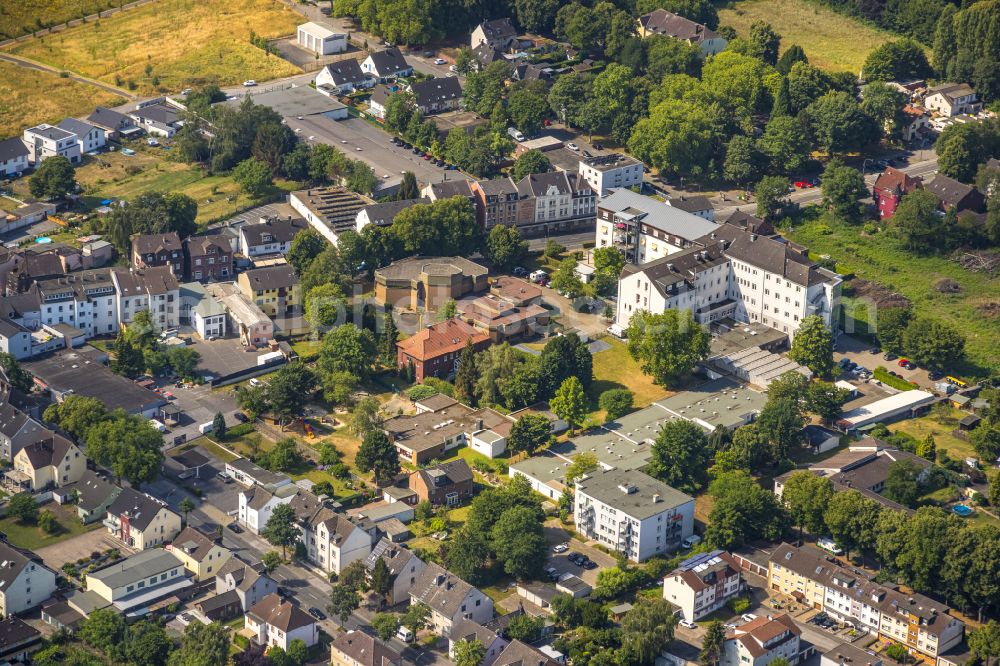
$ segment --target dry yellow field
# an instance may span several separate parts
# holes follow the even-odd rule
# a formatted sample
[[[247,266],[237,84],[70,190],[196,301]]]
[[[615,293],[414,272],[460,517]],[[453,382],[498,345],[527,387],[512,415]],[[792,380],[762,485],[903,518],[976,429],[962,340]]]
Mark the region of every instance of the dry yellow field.
[[[3,3],[0,12],[0,38],[5,36],[16,37],[39,28],[39,24],[46,25],[56,25],[113,7],[117,7],[119,3],[113,0],[18,0]]]
[[[93,78],[148,94],[209,84],[233,85],[249,78],[261,81],[301,73],[297,67],[252,45],[248,40],[252,32],[268,38],[293,34],[298,21],[298,15],[275,0],[161,0],[104,20],[87,23],[42,39],[35,39],[13,47],[13,52],[59,68],[77,72]]]
[[[763,20],[771,24],[774,30],[782,36],[781,47],[782,52],[794,43],[803,48],[810,62],[817,67],[829,70],[859,72],[869,52],[883,43],[893,38],[892,34],[805,0],[738,0],[719,10],[720,24],[732,26],[740,36],[747,36],[752,21]]]
[[[43,122],[56,123],[68,116],[87,115],[96,105],[111,106],[123,103],[125,99],[92,86],[76,82],[52,73],[24,68],[5,61],[0,61],[0,138],[19,135],[23,129]]]

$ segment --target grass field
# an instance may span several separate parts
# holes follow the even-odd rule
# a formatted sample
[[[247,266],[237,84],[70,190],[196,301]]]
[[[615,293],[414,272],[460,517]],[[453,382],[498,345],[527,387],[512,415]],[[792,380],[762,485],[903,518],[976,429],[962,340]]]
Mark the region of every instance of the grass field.
[[[154,3],[98,21],[83,24],[51,36],[26,42],[13,48],[13,52],[59,68],[77,71],[89,77],[135,89],[144,94],[209,84],[232,85],[250,78],[262,81],[302,72],[298,68],[275,56],[270,56],[248,42],[251,32],[268,38],[293,34],[299,19],[298,15],[274,0],[160,0]]]
[[[115,0],[20,0],[16,2],[5,2],[0,13],[0,38],[21,36],[45,26],[57,25],[111,8],[117,7],[120,3]]]
[[[48,72],[24,68],[6,61],[0,61],[0,138],[20,135],[23,129],[44,122],[55,124],[66,117],[88,114],[96,106],[114,106],[124,102],[125,98]]]
[[[76,515],[75,509],[61,506],[51,502],[40,508],[44,510],[49,510],[55,517],[60,529],[52,534],[45,533],[38,525],[22,524],[12,518],[6,518],[0,519],[0,531],[6,534],[9,542],[15,546],[26,549],[33,550],[52,545],[87,532],[102,527],[101,523],[97,522],[87,525],[82,524]]]
[[[719,12],[721,24],[732,26],[740,36],[747,36],[752,21],[761,20],[768,22],[781,37],[781,51],[794,44],[801,46],[812,64],[827,70],[846,70],[855,73],[859,72],[869,52],[894,36],[890,32],[884,31],[804,0],[740,0],[728,3]]]
[[[604,341],[610,344],[612,348],[593,354],[594,381],[587,392],[594,408],[601,393],[612,388],[626,388],[634,393],[634,407],[639,408],[645,407],[655,401],[671,395],[671,392],[653,383],[652,377],[644,374],[639,365],[629,354],[625,343],[610,337],[604,337]],[[603,411],[599,410],[591,415],[603,421]]]
[[[954,408],[945,418],[940,418],[934,414],[930,414],[921,418],[905,420],[892,425],[891,430],[903,432],[919,440],[923,439],[928,435],[933,435],[938,450],[947,450],[950,457],[956,460],[962,460],[967,457],[977,457],[970,443],[960,439],[950,433],[958,426],[958,421],[967,414]]]
[[[812,208],[805,211],[803,220],[797,222],[794,231],[786,235],[792,240],[809,248],[812,253],[819,255],[827,254],[837,259],[839,268],[900,293],[911,301],[917,313],[947,322],[965,335],[967,355],[973,366],[963,369],[973,374],[986,374],[989,369],[1000,368],[1000,353],[995,342],[1000,338],[1000,318],[997,314],[1000,304],[1000,278],[966,270],[947,257],[917,256],[903,249],[890,232],[883,232],[871,237],[861,235],[861,227],[843,222]],[[942,293],[934,287],[939,278],[951,278],[960,285],[959,293]]]

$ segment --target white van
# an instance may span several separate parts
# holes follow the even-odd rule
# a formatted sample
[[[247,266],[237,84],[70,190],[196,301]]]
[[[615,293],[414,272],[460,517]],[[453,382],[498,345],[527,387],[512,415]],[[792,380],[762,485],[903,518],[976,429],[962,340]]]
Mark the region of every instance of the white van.
[[[529,274],[529,280],[532,282],[536,282],[541,279],[548,277],[548,273],[543,270],[536,270]]]
[[[817,540],[817,547],[834,555],[841,555],[843,551],[830,537],[822,537]]]
[[[520,131],[513,127],[509,127],[507,131],[508,135],[515,140],[519,142],[524,142],[526,138]]]
[[[163,433],[167,432],[167,427],[161,422],[155,419],[150,419],[149,421],[151,425],[155,428],[160,432]]]
[[[401,640],[406,643],[411,643],[414,639],[414,633],[404,626],[400,626],[397,632],[396,636]]]
[[[200,425],[199,428],[199,432],[202,434],[206,434],[214,430],[214,422],[208,422]]]
[[[703,539],[699,536],[694,534],[682,540],[682,547],[686,550],[690,549],[699,544]]]

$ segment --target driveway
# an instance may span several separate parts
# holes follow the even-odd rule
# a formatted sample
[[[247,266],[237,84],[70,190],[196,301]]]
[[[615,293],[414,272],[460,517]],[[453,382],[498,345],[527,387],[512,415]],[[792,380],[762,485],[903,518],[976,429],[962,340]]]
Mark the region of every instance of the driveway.
[[[556,290],[546,287],[542,288],[543,301],[557,309],[551,314],[560,316],[560,321],[564,327],[578,330],[592,337],[605,332],[609,324],[603,317],[603,307],[598,308],[597,313],[587,313],[579,312],[574,308],[572,300],[560,295]]]
[[[74,562],[82,558],[89,558],[92,552],[105,550],[111,547],[122,549],[120,544],[113,541],[107,531],[102,527],[93,530],[53,545],[38,549],[36,552],[45,564],[54,571],[60,571],[62,566],[68,562]]]
[[[228,427],[232,427],[239,422],[233,417],[238,409],[234,395],[228,390],[214,390],[207,385],[180,388],[161,380],[160,384],[176,398],[171,402],[182,411],[179,425],[172,427],[162,436],[170,448],[179,437],[184,437],[183,441],[190,441],[202,436],[198,426],[212,421],[217,413],[223,413]]]
[[[617,567],[617,559],[598,549],[576,539],[570,538],[558,518],[547,520],[544,526],[544,535],[549,546],[550,560],[547,566],[555,567],[559,573],[570,573],[582,579],[590,585],[595,586],[598,572],[604,569]],[[585,555],[598,565],[596,569],[587,570],[569,561],[568,557],[573,551]],[[553,553],[550,548],[558,543],[565,543],[569,544],[569,550],[560,554]]]

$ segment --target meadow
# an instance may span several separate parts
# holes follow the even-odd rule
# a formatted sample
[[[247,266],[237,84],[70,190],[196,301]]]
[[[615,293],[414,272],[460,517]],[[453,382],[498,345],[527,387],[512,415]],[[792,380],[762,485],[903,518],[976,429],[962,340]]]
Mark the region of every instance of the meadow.
[[[92,86],[74,81],[49,72],[25,68],[6,61],[0,61],[0,138],[20,135],[23,129],[44,122],[54,124],[69,116],[87,115],[97,106],[114,106],[126,102],[124,98]]]
[[[54,35],[28,41],[12,48],[13,53],[62,69],[71,70],[92,78],[128,88],[144,95],[212,84],[223,86],[237,84],[247,79],[262,81],[302,73],[297,67],[249,43],[250,34],[271,38],[293,34],[301,17],[275,0],[161,0],[108,18],[79,25]]]
[[[16,2],[0,2],[0,39],[20,36],[38,29],[43,26],[59,25],[70,20],[93,14],[119,5],[118,0],[20,0]]]
[[[803,48],[810,62],[816,66],[827,70],[859,72],[869,52],[895,36],[888,32],[804,0],[738,0],[719,7],[720,24],[732,26],[740,36],[746,36],[752,23],[757,20],[767,21],[781,37],[781,48],[782,52],[794,43]]]

